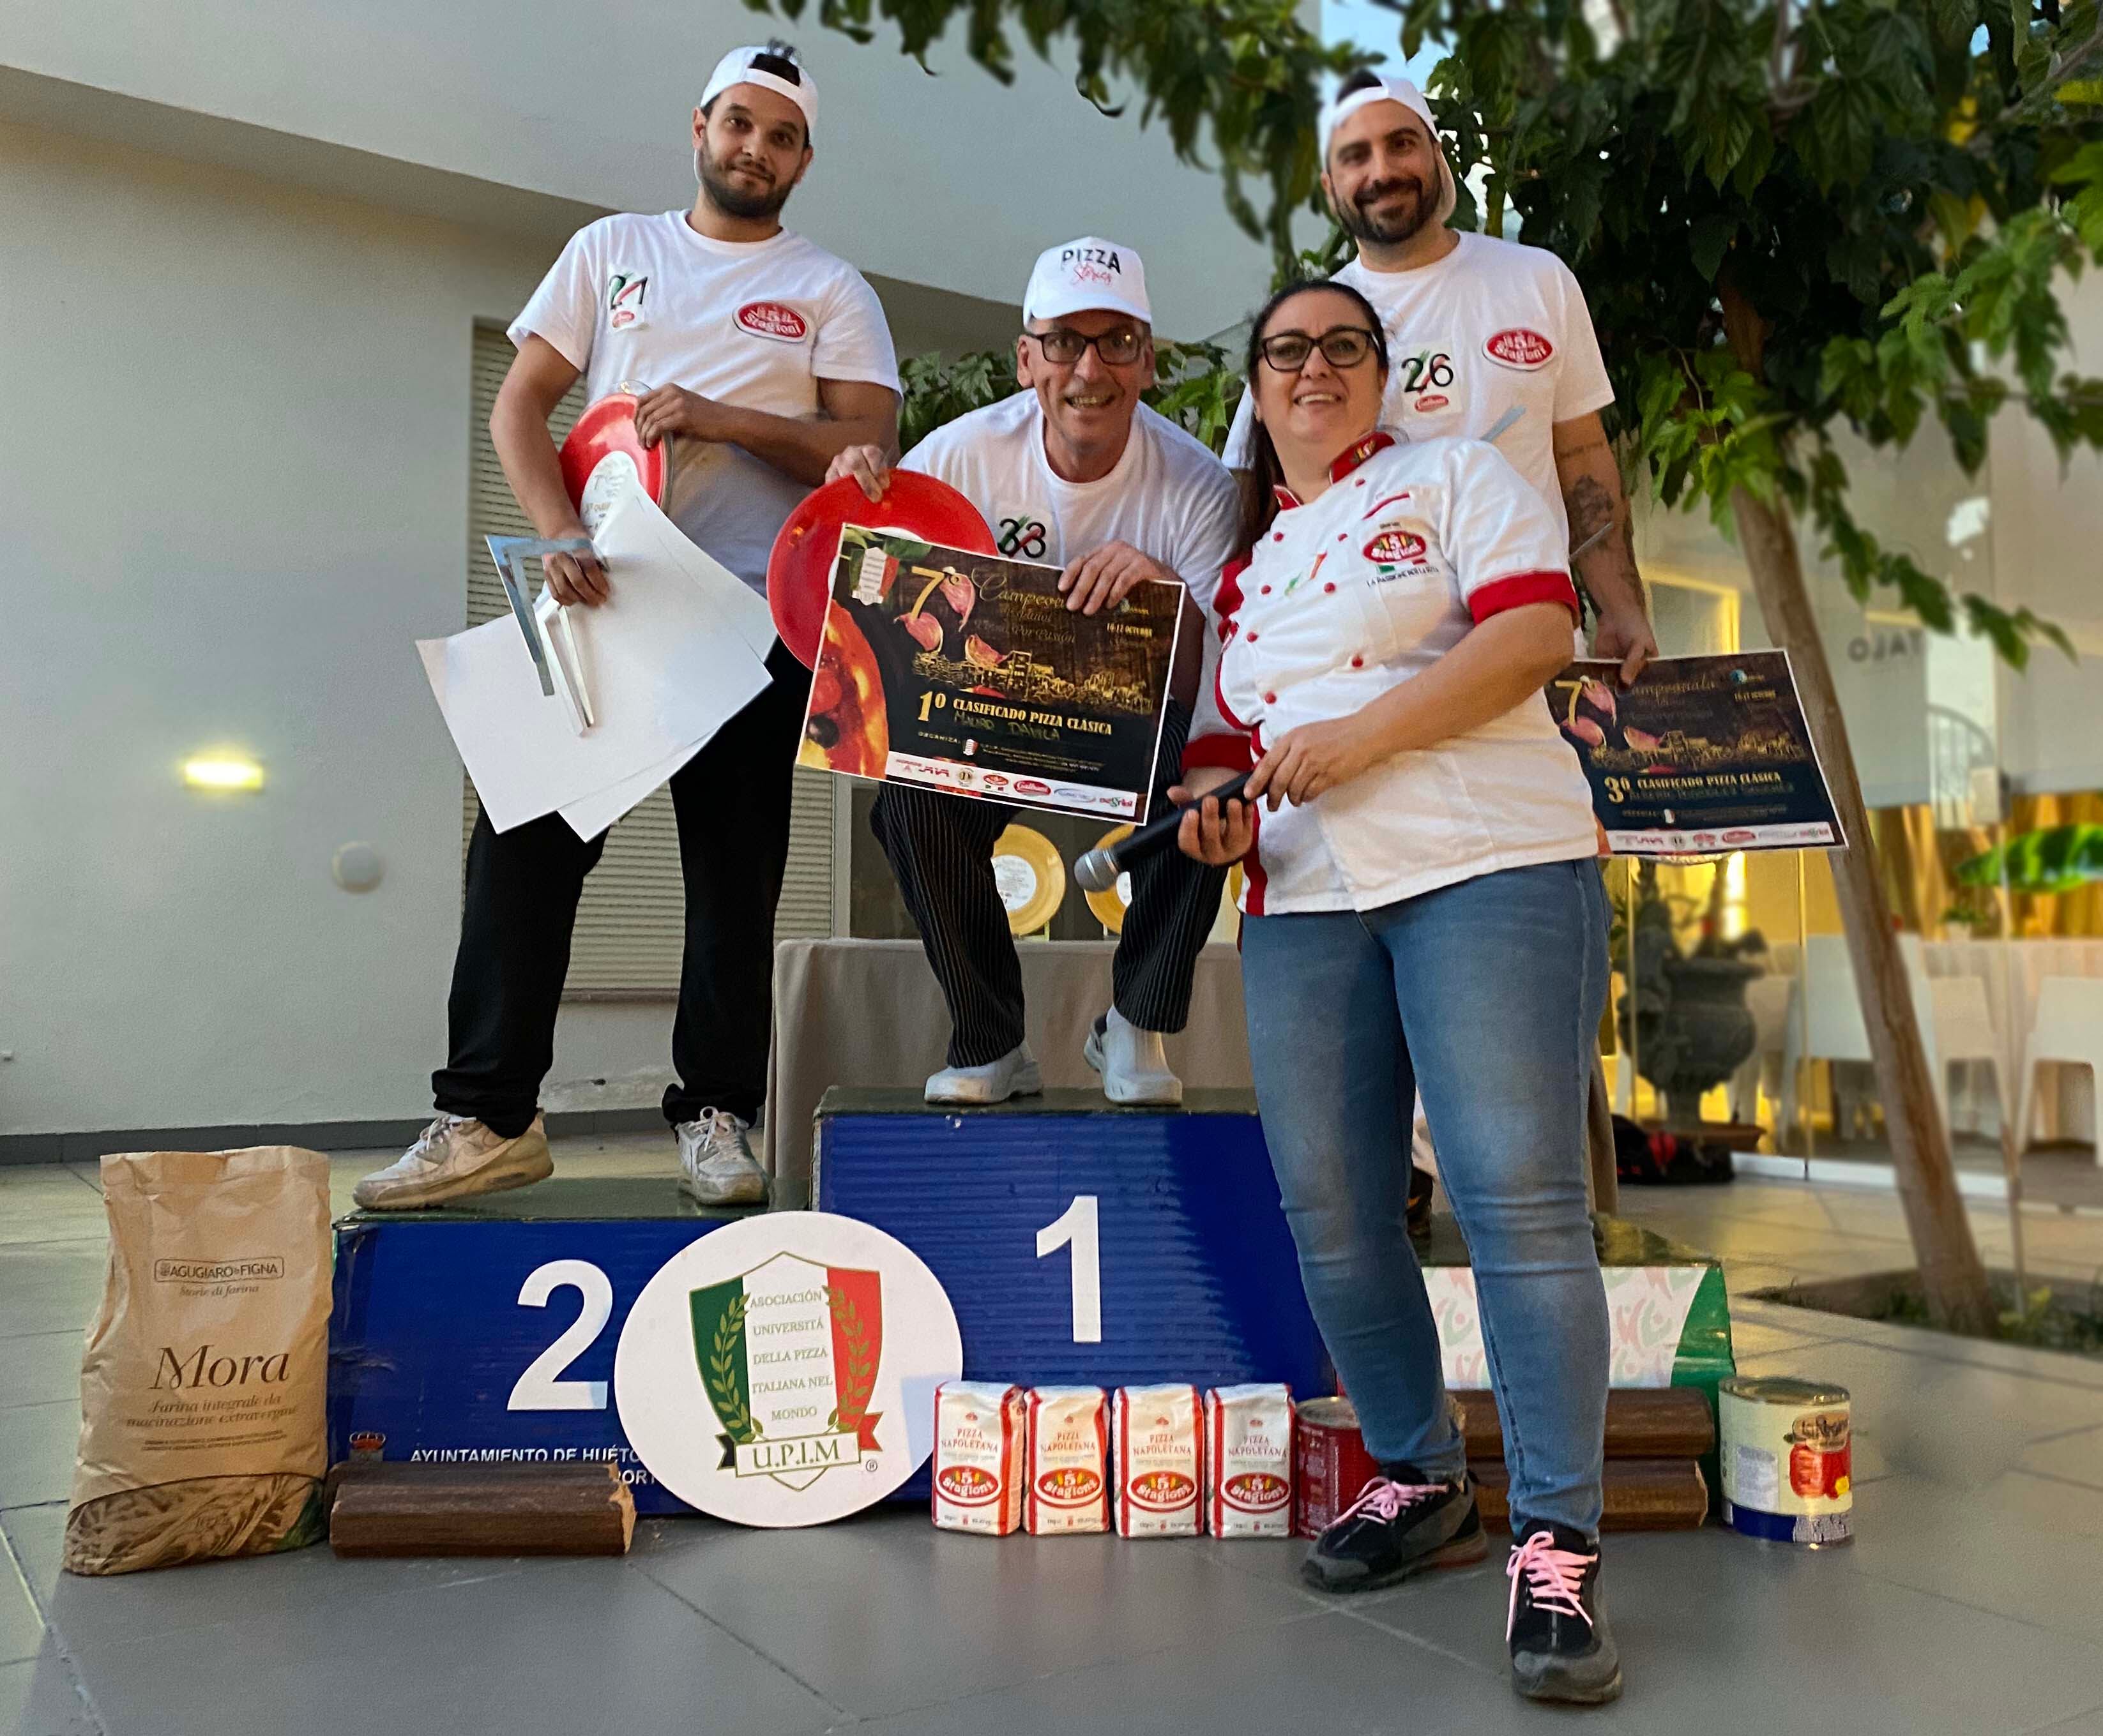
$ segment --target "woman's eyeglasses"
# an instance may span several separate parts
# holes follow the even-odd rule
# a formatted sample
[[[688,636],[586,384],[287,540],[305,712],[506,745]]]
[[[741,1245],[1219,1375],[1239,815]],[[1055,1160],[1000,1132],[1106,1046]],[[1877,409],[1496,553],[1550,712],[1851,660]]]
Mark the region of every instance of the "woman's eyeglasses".
[[[1265,361],[1276,371],[1299,372],[1316,349],[1334,368],[1349,368],[1362,363],[1374,349],[1374,335],[1365,328],[1345,326],[1332,328],[1315,337],[1300,331],[1284,332],[1264,340],[1259,349]]]
[[[1062,366],[1077,364],[1087,348],[1095,348],[1101,362],[1110,366],[1127,366],[1138,360],[1145,344],[1145,335],[1132,326],[1120,326],[1092,338],[1069,328],[1055,327],[1043,333],[1025,331],[1023,335],[1038,344],[1047,359]]]

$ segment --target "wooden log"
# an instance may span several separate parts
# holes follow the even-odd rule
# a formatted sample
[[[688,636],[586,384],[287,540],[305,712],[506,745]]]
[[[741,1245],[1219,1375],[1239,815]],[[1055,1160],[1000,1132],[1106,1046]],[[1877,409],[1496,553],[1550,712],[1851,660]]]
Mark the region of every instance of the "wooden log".
[[[628,1551],[636,1520],[633,1498],[615,1466],[606,1463],[438,1464],[376,1462],[339,1466],[334,1473],[329,1539],[336,1553],[341,1556],[542,1556],[621,1555]]]
[[[1607,1394],[1605,1454],[1609,1460],[1694,1459],[1714,1450],[1715,1423],[1707,1398],[1698,1388],[1615,1388]],[[1491,1392],[1483,1390],[1461,1390],[1452,1395],[1460,1408],[1469,1459],[1501,1462],[1504,1451],[1501,1423]]]
[[[1707,1485],[1698,1465],[1693,1460],[1609,1459],[1604,1467],[1603,1531],[1674,1530],[1698,1529],[1706,1518],[1710,1505]],[[1470,1462],[1469,1469],[1478,1481],[1478,1508],[1483,1524],[1492,1530],[1509,1530],[1508,1476],[1501,1461]]]

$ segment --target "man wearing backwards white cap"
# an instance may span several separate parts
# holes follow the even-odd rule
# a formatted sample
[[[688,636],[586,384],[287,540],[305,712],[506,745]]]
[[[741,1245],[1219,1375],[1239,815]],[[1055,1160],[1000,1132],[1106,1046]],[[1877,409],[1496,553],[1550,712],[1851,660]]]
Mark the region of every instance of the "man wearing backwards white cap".
[[[691,211],[607,216],[576,234],[509,330],[518,351],[491,418],[493,442],[519,506],[542,538],[577,539],[585,531],[564,487],[547,416],[581,374],[592,402],[634,380],[647,388],[634,420],[644,445],[674,438],[665,511],[689,537],[749,584],[763,588],[768,551],[783,520],[846,444],[894,439],[899,386],[891,341],[877,298],[852,268],[781,226],[778,214],[811,164],[817,96],[808,72],[779,44],[733,50],[716,65],[691,121],[698,193]],[[809,674],[778,644],[767,659],[771,684],[671,778],[687,905],[686,938],[672,1050],[678,1081],[665,1094],[688,1192],[706,1204],[758,1201],[766,1185],[745,1137],[763,1096],[771,1014],[771,930],[786,858],[794,754],[808,693]],[[358,1183],[357,1201],[371,1210],[417,1207],[536,1181],[553,1170],[536,1098],[549,1065],[582,883],[603,850],[553,814],[500,835],[481,817],[469,850],[462,926],[449,1006],[449,1064],[433,1077],[438,1117],[399,1161]],[[562,602],[595,606],[622,583],[587,555],[547,561],[549,588]]]
[[[1598,413],[1613,399],[1581,288],[1563,262],[1545,250],[1447,227],[1457,194],[1426,99],[1412,82],[1363,71],[1347,79],[1323,117],[1323,186],[1338,221],[1358,242],[1358,256],[1335,275],[1363,293],[1380,312],[1394,357],[1382,421],[1403,437],[1487,437],[1504,417],[1519,413],[1495,439],[1499,450],[1547,499],[1580,550],[1572,564],[1598,615],[1594,653],[1623,659],[1622,678],[1631,680],[1657,649],[1645,612],[1621,476]],[[1245,394],[1225,451],[1229,466],[1246,467],[1252,406]]]
[[[931,432],[900,463],[957,487],[986,517],[1003,555],[1060,566],[1068,608],[1092,615],[1146,579],[1180,579],[1207,614],[1234,536],[1238,500],[1231,476],[1204,446],[1139,401],[1154,378],[1151,316],[1140,259],[1130,247],[1089,236],[1045,251],[1026,287],[1016,364],[1021,391]],[[992,848],[1014,810],[1004,804],[887,784],[871,818],[918,926],[953,1019],[946,1065],[926,1082],[929,1102],[989,1103],[1041,1090],[1039,1068],[1025,1039],[1021,970],[992,869]],[[1180,1103],[1182,1084],[1167,1066],[1161,1037],[1186,1023],[1195,960],[1219,912],[1222,877],[1174,851],[1134,867],[1132,896],[1114,962],[1112,1000],[1083,1048],[1113,1101]],[[889,473],[886,449],[868,445],[843,451],[831,473],[856,476],[873,499],[880,498]],[[1158,792],[1175,783],[1190,715],[1172,700],[1156,766]],[[1185,632],[1213,644],[1187,609]]]

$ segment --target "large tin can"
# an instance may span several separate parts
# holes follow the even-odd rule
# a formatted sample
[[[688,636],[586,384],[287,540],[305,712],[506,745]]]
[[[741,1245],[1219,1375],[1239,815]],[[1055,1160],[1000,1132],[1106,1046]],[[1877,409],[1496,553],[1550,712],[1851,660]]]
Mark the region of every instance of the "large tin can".
[[[1380,1474],[1379,1467],[1363,1446],[1355,1410],[1348,1398],[1340,1396],[1313,1399],[1299,1405],[1295,1423],[1295,1531],[1302,1537],[1316,1538],[1355,1500],[1366,1485]]]
[[[1843,1387],[1784,1378],[1727,1376],[1719,1384],[1719,1424],[1723,1519],[1749,1536],[1816,1547],[1847,1542],[1852,1537],[1851,1396]]]

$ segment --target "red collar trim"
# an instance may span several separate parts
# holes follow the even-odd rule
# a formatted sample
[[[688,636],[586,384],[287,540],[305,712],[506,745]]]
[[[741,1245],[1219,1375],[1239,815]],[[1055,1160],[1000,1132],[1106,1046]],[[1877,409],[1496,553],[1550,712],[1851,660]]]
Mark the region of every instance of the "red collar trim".
[[[1332,483],[1340,482],[1377,452],[1396,444],[1395,437],[1386,431],[1376,429],[1333,460],[1329,468],[1329,478]],[[1274,496],[1280,509],[1297,508],[1301,504],[1291,490],[1282,484],[1274,485]]]
[[[1331,482],[1340,482],[1376,453],[1395,444],[1394,437],[1383,430],[1376,429],[1333,460],[1328,469]]]

